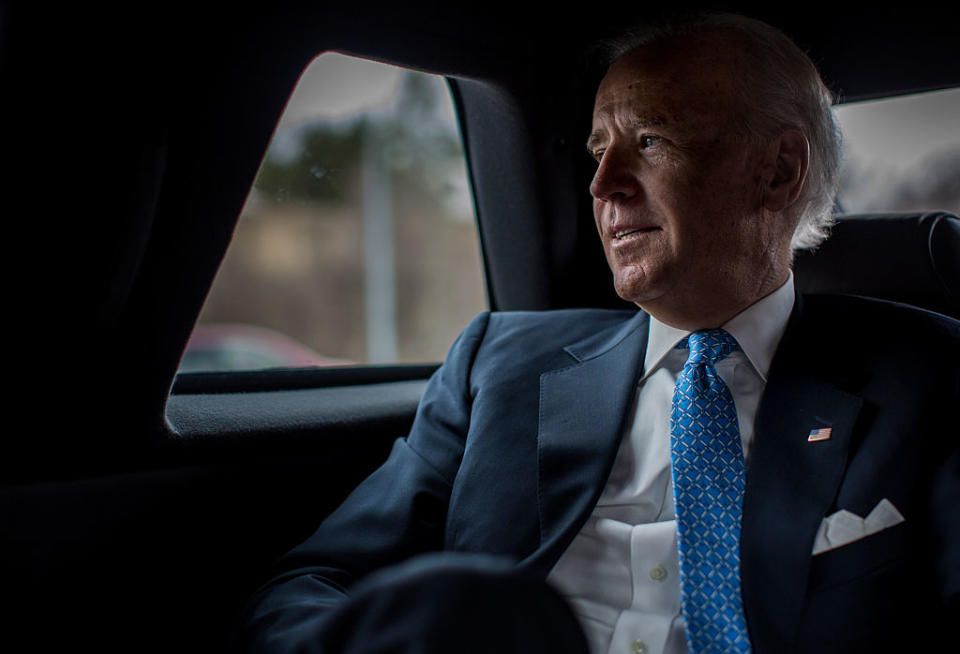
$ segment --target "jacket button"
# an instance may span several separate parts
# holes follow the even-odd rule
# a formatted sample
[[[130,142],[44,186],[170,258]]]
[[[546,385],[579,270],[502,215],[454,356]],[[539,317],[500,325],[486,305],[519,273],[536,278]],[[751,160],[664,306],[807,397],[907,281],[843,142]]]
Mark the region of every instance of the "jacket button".
[[[646,654],[647,650],[647,645],[642,641],[637,639],[632,641],[630,645],[630,649],[632,654]]]

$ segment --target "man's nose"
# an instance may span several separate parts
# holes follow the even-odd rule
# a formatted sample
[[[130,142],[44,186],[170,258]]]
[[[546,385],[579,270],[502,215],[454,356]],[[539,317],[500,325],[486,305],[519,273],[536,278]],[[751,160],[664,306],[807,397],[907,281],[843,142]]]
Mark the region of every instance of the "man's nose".
[[[637,193],[638,187],[638,182],[631,169],[621,153],[608,150],[603,154],[590,186],[590,192],[593,197],[599,200],[608,200],[617,198],[624,199],[631,197]]]

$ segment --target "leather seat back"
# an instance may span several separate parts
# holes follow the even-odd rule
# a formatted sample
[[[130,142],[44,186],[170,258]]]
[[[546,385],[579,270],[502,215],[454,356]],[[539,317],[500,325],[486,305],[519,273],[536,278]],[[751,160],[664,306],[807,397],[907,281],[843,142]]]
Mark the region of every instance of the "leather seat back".
[[[842,217],[833,228],[831,236],[816,250],[798,252],[794,263],[794,274],[799,290],[804,293],[835,293],[867,296],[909,304],[960,319],[960,217],[946,212],[929,213],[863,214]]]

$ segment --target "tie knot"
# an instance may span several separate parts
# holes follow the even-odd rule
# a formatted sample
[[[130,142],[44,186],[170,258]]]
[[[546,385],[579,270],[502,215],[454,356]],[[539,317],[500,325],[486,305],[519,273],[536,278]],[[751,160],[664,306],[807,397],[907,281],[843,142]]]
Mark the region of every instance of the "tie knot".
[[[737,341],[727,332],[722,329],[713,329],[694,332],[678,344],[677,348],[689,347],[690,353],[688,357],[688,363],[697,364],[703,362],[714,364],[723,359],[739,348]]]

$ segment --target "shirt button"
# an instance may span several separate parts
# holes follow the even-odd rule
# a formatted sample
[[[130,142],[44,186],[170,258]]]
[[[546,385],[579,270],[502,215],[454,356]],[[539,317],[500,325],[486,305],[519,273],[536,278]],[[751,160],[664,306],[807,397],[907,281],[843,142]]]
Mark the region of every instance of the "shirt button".
[[[667,576],[667,571],[664,567],[660,565],[656,565],[649,570],[649,576],[654,580],[659,581],[663,581]]]
[[[643,641],[639,640],[633,640],[630,645],[630,649],[632,654],[646,654],[647,650],[647,646]]]

